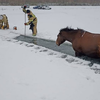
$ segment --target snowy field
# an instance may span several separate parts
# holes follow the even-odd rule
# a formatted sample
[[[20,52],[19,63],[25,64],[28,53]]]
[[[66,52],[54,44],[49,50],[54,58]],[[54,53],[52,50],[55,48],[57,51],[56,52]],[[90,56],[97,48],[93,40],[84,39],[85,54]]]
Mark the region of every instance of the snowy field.
[[[0,14],[6,14],[8,17],[10,28],[9,30],[0,30],[0,100],[100,100],[100,65],[96,64],[91,65],[91,62],[79,59],[80,58],[73,57],[69,55],[58,52],[53,51],[44,47],[38,46],[34,44],[30,44],[25,42],[18,41],[14,39],[13,38],[20,35],[21,34],[25,34],[25,25],[24,27],[25,19],[25,15],[22,11],[21,7],[19,6],[0,6]],[[49,10],[34,10],[31,5],[29,9],[37,16],[38,22],[38,27],[37,25],[38,32],[36,37],[37,37],[50,40],[56,40],[58,34],[60,29],[63,28],[68,27],[66,26],[73,28],[80,28],[93,33],[100,33],[100,7],[98,6],[80,6],[64,6],[58,7],[60,6],[50,7],[53,9]],[[31,37],[31,30],[29,30],[29,26],[27,26],[26,29],[26,35],[30,35]],[[13,26],[17,26],[18,30],[13,30]],[[27,16],[26,19],[27,21]]]

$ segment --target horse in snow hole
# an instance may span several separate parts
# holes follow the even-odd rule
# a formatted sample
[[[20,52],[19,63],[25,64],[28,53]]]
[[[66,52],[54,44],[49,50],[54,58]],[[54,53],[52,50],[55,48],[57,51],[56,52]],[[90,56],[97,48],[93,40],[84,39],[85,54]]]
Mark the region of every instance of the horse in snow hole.
[[[68,28],[61,29],[58,35],[57,34],[56,44],[59,46],[67,40],[68,41],[72,43],[72,46],[75,51],[75,56],[78,57],[84,55],[90,57],[96,58],[100,58],[100,34],[94,34],[87,31],[85,31],[81,29],[74,29],[70,28],[66,27]]]

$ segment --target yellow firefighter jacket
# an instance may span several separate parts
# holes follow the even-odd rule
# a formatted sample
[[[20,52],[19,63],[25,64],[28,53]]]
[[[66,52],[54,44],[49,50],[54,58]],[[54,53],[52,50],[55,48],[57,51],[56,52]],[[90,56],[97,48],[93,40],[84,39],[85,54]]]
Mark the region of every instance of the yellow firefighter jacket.
[[[29,25],[33,23],[33,24],[37,23],[37,19],[35,15],[30,11],[29,15],[28,13],[28,18],[29,22],[28,20],[27,25]],[[27,10],[23,8],[23,12],[26,13],[27,13]]]
[[[4,14],[2,15],[0,15],[0,28],[4,26],[4,28],[10,29],[9,28],[8,19],[6,15]]]

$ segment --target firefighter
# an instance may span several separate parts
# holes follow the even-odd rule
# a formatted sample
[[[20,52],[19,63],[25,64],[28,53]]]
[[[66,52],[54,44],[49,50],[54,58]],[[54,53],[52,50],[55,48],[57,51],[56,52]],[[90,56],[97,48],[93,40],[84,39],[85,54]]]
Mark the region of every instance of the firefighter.
[[[0,29],[9,29],[9,25],[7,16],[4,14],[2,15],[0,15]]]
[[[37,32],[37,18],[30,10],[26,10],[26,6],[23,7],[23,11],[25,14],[26,12],[28,16],[28,20],[30,20],[26,23],[23,24],[26,25],[30,25],[30,29],[32,30],[32,35],[35,36],[36,36]]]

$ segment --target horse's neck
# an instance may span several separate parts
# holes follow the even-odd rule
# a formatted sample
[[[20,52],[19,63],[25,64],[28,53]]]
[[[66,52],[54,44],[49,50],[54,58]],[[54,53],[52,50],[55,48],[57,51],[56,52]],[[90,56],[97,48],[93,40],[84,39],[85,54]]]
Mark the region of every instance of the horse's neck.
[[[72,43],[74,40],[77,34],[78,33],[74,33],[70,32],[68,35],[67,37],[66,35],[66,40]]]

